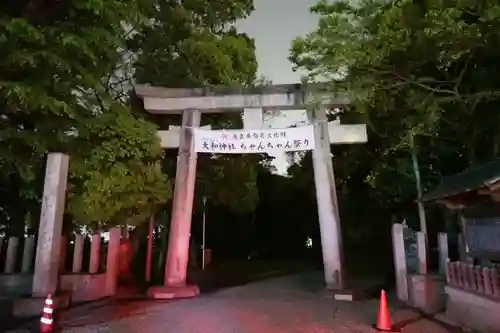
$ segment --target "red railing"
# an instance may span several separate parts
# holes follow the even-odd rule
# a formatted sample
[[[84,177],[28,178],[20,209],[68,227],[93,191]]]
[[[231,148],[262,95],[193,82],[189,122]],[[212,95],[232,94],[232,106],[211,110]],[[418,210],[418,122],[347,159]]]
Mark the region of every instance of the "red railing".
[[[446,265],[446,282],[450,285],[464,290],[479,293],[491,297],[500,299],[500,276],[498,268],[481,267],[461,262],[450,262],[448,261]]]

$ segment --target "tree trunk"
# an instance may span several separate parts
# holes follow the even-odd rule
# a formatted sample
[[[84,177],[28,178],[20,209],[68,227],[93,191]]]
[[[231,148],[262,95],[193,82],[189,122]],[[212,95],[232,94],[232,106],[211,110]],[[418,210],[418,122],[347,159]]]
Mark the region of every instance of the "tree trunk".
[[[476,155],[475,146],[475,142],[477,131],[475,127],[472,127],[472,132],[467,144],[466,151],[468,162],[469,167],[472,167],[476,165],[477,156]]]
[[[421,200],[423,195],[422,191],[422,187],[418,159],[417,152],[414,141],[414,134],[410,134],[410,147],[412,160],[413,170],[415,178],[416,187],[417,193],[417,199],[418,210],[420,225],[420,229],[427,237],[427,226],[426,219],[425,208]]]

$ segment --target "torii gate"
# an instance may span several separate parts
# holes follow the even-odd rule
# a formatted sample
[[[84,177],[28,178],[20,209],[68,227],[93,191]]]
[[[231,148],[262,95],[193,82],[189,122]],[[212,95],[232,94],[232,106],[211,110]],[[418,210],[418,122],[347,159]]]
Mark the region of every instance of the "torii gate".
[[[244,112],[244,129],[262,128],[264,110],[292,110],[307,109],[317,96],[318,86],[292,84],[260,87],[234,88],[221,87],[198,89],[176,89],[138,85],[134,88],[137,96],[142,99],[146,111],[153,114],[182,114],[182,127],[172,127],[158,133],[163,148],[178,148],[177,168],[174,189],[172,214],[167,258],[166,260],[164,285],[150,288],[147,293],[154,298],[168,298],[195,297],[199,292],[198,286],[186,285],[186,276],[189,254],[189,243],[195,184],[197,157],[194,147],[194,128],[199,128],[201,113],[215,113]],[[363,143],[367,141],[366,125],[340,125],[339,121],[327,122],[325,108],[345,107],[348,103],[347,98],[341,97],[323,99],[319,107],[308,111],[308,119],[314,127],[315,146],[312,154],[321,238],[325,280],[327,289],[344,290],[342,241],[333,168],[330,149],[330,144]],[[250,123],[249,119],[257,119],[257,123]]]

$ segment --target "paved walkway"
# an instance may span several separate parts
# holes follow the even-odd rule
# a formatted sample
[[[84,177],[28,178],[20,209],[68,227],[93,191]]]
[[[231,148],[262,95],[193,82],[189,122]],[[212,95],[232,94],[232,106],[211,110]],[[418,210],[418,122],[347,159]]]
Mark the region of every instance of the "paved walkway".
[[[86,333],[95,332],[142,333],[300,333],[351,333],[374,332],[371,326],[376,318],[378,307],[378,301],[348,302],[338,302],[320,297],[318,291],[320,274],[302,274],[293,276],[278,278],[223,290],[194,299],[164,302],[142,301],[120,301],[110,305],[105,302],[72,309],[63,313],[58,321],[63,332]],[[423,318],[418,314],[410,310],[399,309],[394,311],[392,315],[393,323],[407,333],[432,333],[461,332],[444,327],[435,321]]]

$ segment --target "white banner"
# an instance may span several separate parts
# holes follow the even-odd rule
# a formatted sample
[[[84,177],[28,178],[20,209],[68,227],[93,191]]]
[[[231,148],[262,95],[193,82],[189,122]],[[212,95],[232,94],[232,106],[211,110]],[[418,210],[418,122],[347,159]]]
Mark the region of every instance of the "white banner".
[[[314,138],[313,125],[283,129],[253,130],[211,130],[195,129],[194,133],[195,151],[209,153],[231,153],[236,154],[259,153],[268,153],[312,150],[314,147]]]

